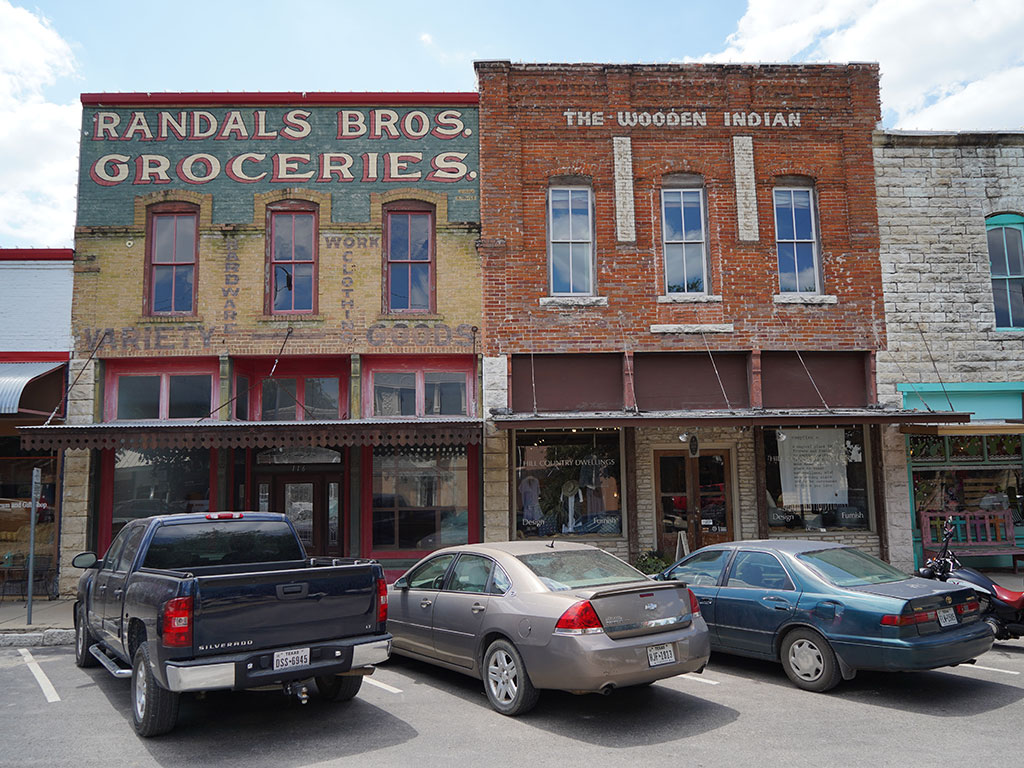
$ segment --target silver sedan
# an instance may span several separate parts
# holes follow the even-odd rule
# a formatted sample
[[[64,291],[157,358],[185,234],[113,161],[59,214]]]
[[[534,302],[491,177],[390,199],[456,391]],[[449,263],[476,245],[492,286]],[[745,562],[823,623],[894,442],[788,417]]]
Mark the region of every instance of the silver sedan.
[[[577,543],[516,541],[448,547],[428,555],[389,587],[388,629],[393,635],[393,651],[482,679],[491,705],[503,715],[520,715],[534,706],[542,689],[610,693],[614,688],[641,685],[684,673],[702,671],[710,655],[709,633],[692,592],[680,582],[656,582],[614,556],[595,547]]]

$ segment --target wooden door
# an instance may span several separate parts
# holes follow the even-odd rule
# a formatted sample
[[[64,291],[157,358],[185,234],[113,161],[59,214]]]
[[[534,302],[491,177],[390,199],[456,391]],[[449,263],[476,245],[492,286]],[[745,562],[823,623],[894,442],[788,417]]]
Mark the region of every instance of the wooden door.
[[[733,540],[733,508],[729,451],[704,451],[696,458],[688,456],[688,452],[672,451],[655,453],[656,496],[657,500],[656,523],[658,531],[658,551],[667,559],[672,560],[676,557],[678,536],[683,533],[690,551],[707,545]]]

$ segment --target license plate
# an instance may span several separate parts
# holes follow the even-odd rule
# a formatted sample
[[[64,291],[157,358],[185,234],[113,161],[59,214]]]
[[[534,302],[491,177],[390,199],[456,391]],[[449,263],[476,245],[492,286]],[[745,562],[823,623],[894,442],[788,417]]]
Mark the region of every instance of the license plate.
[[[301,666],[309,666],[310,649],[308,648],[274,652],[273,669],[276,670],[288,669]]]
[[[648,646],[647,651],[649,666],[653,667],[676,662],[673,643],[652,646]]]
[[[952,626],[957,624],[957,619],[954,609],[949,607],[942,608],[939,608],[937,612],[939,624],[943,627]]]

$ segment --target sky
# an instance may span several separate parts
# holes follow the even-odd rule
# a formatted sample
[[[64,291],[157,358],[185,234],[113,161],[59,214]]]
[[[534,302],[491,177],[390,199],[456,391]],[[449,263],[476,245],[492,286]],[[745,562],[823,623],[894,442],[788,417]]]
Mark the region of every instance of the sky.
[[[884,128],[899,130],[1024,130],[1024,2],[1020,0],[636,0],[561,0],[454,0],[435,6],[398,0],[388,2],[225,0],[177,0],[173,4],[114,0],[0,0],[0,248],[71,247],[73,238],[82,93],[225,91],[475,91],[474,61],[648,63],[717,62],[880,62]]]

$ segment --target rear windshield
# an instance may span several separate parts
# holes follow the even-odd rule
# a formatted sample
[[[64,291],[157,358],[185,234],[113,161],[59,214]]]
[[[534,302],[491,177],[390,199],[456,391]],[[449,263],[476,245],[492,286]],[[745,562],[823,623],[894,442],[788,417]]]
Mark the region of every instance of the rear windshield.
[[[909,578],[906,574],[883,562],[854,548],[840,547],[798,554],[797,558],[807,564],[827,581],[839,587],[851,587],[900,581]]]
[[[555,550],[548,552],[523,555],[517,556],[531,571],[537,575],[547,588],[553,591],[561,591],[577,588],[646,580],[647,576],[617,558],[601,550]]]
[[[158,528],[150,544],[143,566],[158,569],[183,569],[214,565],[241,563],[255,563],[302,560],[304,555],[296,537],[285,521],[241,521],[203,522],[163,525]]]

